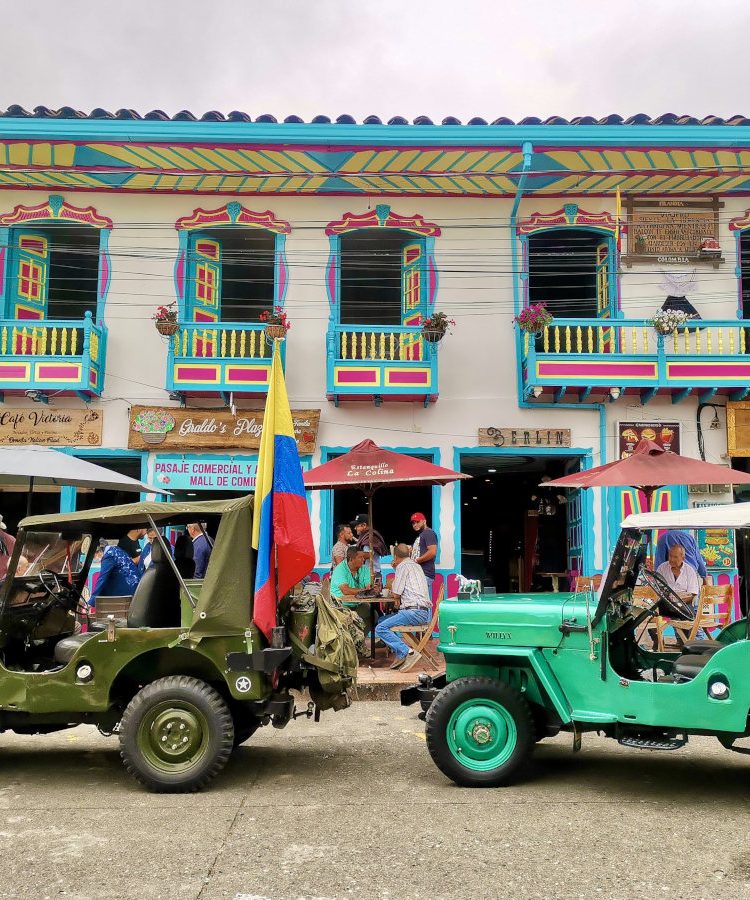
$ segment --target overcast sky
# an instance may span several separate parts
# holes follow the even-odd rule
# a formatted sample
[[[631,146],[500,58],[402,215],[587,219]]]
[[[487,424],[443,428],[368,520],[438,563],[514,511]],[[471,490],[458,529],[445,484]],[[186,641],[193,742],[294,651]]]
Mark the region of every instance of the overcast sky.
[[[30,109],[35,106],[150,110],[158,107],[171,114],[185,107],[198,114],[211,109],[300,116],[353,114],[358,120],[368,114],[442,117],[483,118],[620,113],[750,114],[746,72],[747,41],[750,34],[750,4],[745,0],[624,0],[618,4],[577,0],[373,0],[132,0],[25,0],[0,0],[4,23],[0,37],[0,108],[16,102]]]

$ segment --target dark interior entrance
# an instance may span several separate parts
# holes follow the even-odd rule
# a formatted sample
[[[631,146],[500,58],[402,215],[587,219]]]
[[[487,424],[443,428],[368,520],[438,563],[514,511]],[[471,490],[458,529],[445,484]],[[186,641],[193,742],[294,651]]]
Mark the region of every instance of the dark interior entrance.
[[[529,236],[529,252],[529,301],[532,306],[543,302],[555,318],[597,317],[597,274],[596,247],[602,243],[602,236],[582,229],[558,229]]]
[[[562,573],[568,571],[569,539],[569,520],[576,505],[568,491],[538,487],[544,478],[555,478],[579,470],[579,457],[463,455],[460,470],[473,476],[471,481],[461,481],[461,571],[464,576],[481,580],[485,589],[492,588],[497,592],[548,591],[552,588],[551,577],[539,573]],[[558,581],[561,591],[568,587],[562,576]]]
[[[342,236],[340,254],[340,324],[381,325],[400,325],[402,320],[402,259],[404,247],[415,242],[414,236],[389,229],[363,229]]]

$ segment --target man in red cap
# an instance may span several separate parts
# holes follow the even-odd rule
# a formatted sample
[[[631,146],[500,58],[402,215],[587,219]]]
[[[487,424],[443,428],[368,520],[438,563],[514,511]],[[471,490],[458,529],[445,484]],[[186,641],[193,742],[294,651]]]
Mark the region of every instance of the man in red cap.
[[[435,577],[435,563],[438,547],[438,540],[435,531],[428,527],[424,514],[416,511],[411,517],[412,528],[418,533],[413,545],[412,557],[422,568],[427,580],[430,598],[432,598],[432,588]]]

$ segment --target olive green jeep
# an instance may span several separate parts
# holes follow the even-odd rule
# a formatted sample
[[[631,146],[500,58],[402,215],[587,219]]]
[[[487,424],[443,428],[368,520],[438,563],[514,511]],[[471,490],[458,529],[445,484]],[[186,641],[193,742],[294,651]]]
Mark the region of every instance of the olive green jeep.
[[[23,520],[0,594],[0,731],[40,735],[90,722],[104,734],[118,734],[125,769],[152,791],[197,791],[221,771],[233,750],[267,723],[281,729],[299,715],[318,716],[321,709],[346,707],[357,665],[320,657],[315,648],[315,605],[300,612],[287,606],[270,644],[252,622],[254,561],[251,546],[253,498],[190,503],[144,502],[68,514],[30,517]],[[88,623],[82,614],[84,589],[99,539],[118,537],[130,528],[181,525],[202,521],[217,533],[205,580],[185,580],[161,534],[153,545],[152,562],[123,608],[122,619],[110,614],[105,623]],[[292,690],[309,691],[310,699],[298,713]]]
[[[582,733],[595,731],[633,749],[676,750],[685,745],[690,735],[714,735],[725,748],[748,754],[750,749],[733,744],[750,733],[750,626],[747,617],[730,622],[709,638],[685,640],[675,628],[675,646],[665,650],[654,649],[647,635],[656,618],[666,630],[671,620],[695,621],[696,612],[646,563],[654,528],[750,528],[750,503],[722,507],[633,515],[626,520],[597,597],[592,592],[481,596],[476,599],[445,600],[439,609],[440,649],[446,659],[446,674],[436,679],[421,675],[418,684],[402,691],[401,704],[421,703],[426,715],[427,748],[439,769],[460,786],[497,786],[520,776],[537,742],[561,731],[571,732],[574,749],[580,749]],[[638,584],[650,590],[637,592],[657,599],[642,599],[633,595]]]

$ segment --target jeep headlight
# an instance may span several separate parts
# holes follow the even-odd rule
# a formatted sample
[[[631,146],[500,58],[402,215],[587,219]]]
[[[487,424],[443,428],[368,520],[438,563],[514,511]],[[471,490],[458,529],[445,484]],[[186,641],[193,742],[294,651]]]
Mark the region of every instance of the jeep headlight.
[[[91,665],[87,663],[81,663],[76,670],[76,680],[83,682],[89,682],[93,677],[93,669]]]
[[[730,694],[729,687],[725,682],[717,680],[711,683],[708,688],[708,694],[710,698],[717,700],[723,700],[728,699]]]

